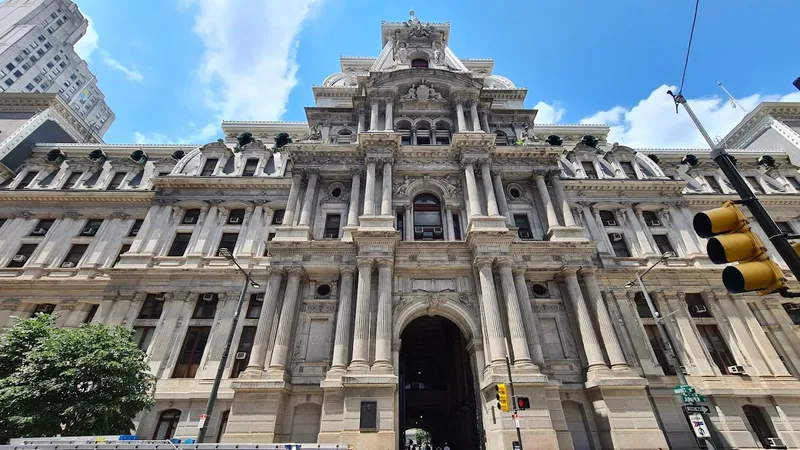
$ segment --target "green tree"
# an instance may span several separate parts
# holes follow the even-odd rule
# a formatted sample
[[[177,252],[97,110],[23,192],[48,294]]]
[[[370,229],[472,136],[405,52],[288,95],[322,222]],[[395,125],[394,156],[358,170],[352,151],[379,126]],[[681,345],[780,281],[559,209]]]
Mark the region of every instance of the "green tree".
[[[120,326],[84,325],[79,328],[56,328],[52,316],[40,314],[33,318],[16,321],[15,325],[0,341],[0,442],[5,442],[12,437],[31,436],[119,434],[129,433],[134,427],[132,420],[136,414],[154,405],[153,395],[154,379],[150,374],[145,355],[131,340],[131,332]]]

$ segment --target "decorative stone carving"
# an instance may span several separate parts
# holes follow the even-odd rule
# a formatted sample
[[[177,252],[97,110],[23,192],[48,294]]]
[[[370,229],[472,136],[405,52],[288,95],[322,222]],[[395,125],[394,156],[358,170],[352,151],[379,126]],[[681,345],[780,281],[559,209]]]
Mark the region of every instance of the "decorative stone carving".
[[[14,217],[19,218],[29,219],[34,216],[33,215],[31,212],[27,211],[20,211],[16,213],[15,213]]]
[[[447,101],[440,93],[436,91],[433,85],[428,85],[421,83],[420,85],[412,84],[407,93],[399,98],[402,101],[426,101],[445,102]]]
[[[395,195],[402,196],[407,194],[408,189],[413,181],[408,174],[403,176],[403,181],[398,183],[393,183],[393,192]]]
[[[331,314],[336,311],[336,305],[332,303],[304,303],[303,306],[302,311],[308,313],[326,313]]]
[[[82,217],[83,216],[79,213],[75,211],[67,211],[64,215],[65,218],[74,219],[78,219]]]
[[[111,219],[128,219],[132,216],[129,216],[131,215],[124,212],[116,211],[118,212],[113,212],[110,216]]]

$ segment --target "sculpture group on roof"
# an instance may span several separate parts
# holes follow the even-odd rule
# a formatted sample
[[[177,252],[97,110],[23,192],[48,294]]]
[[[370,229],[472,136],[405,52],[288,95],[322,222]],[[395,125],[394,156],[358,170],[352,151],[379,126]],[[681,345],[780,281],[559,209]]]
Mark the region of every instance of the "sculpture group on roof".
[[[439,93],[435,90],[433,85],[428,86],[422,82],[419,86],[412,84],[407,93],[401,97],[401,101],[411,101],[415,100],[424,101],[434,101],[443,102],[447,100]]]

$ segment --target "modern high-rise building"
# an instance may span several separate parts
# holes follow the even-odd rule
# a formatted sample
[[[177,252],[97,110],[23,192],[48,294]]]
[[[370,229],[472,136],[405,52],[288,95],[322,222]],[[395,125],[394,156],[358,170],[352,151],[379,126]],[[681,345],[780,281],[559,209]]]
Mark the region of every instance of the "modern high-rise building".
[[[461,59],[449,49],[450,24],[412,20],[383,23],[378,57],[341,57],[341,70],[313,89],[317,105],[306,108],[307,123],[223,121],[226,139],[198,146],[106,145],[96,143],[38,144],[0,191],[0,327],[40,312],[56,313],[58,325],[72,327],[88,322],[124,325],[147,356],[157,383],[155,408],[136,417],[139,438],[195,437],[245,278],[219,251],[225,247],[262,287],[248,290],[214,413],[208,419],[210,440],[228,442],[353,444],[356,449],[399,449],[421,429],[431,434],[433,448],[507,450],[517,438],[513,417],[497,408],[495,385],[508,381],[505,356],[509,356],[516,395],[529,397],[531,408],[518,413],[523,445],[529,449],[704,449],[707,441],[697,439],[674,390],[680,370],[705,401],[714,448],[800,447],[800,303],[775,295],[729,294],[691,225],[693,215],[736,196],[705,149],[644,149],[608,141],[606,125],[557,125],[537,123],[537,110],[524,107],[527,91],[494,71],[492,59]],[[785,233],[800,233],[800,103],[763,103],[725,138],[744,176]],[[663,341],[634,274],[662,260],[644,279],[669,336]]]

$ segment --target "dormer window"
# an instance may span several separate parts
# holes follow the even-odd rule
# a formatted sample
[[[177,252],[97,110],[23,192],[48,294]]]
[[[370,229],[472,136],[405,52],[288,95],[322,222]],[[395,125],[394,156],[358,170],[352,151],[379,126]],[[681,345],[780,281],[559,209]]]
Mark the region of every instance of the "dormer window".
[[[348,144],[352,143],[352,132],[348,129],[343,129],[338,132],[336,139],[336,143],[339,144]]]
[[[586,176],[586,178],[591,179],[597,179],[598,177],[594,165],[592,161],[585,161],[581,162],[583,170]]]
[[[633,179],[637,178],[635,170],[632,162],[622,161],[624,162],[620,162],[620,165],[627,178]]]
[[[428,68],[429,64],[427,60],[423,59],[415,59],[411,61],[411,67],[414,68]]]
[[[507,146],[508,144],[508,140],[507,136],[504,132],[500,131],[496,131],[496,146]]]

